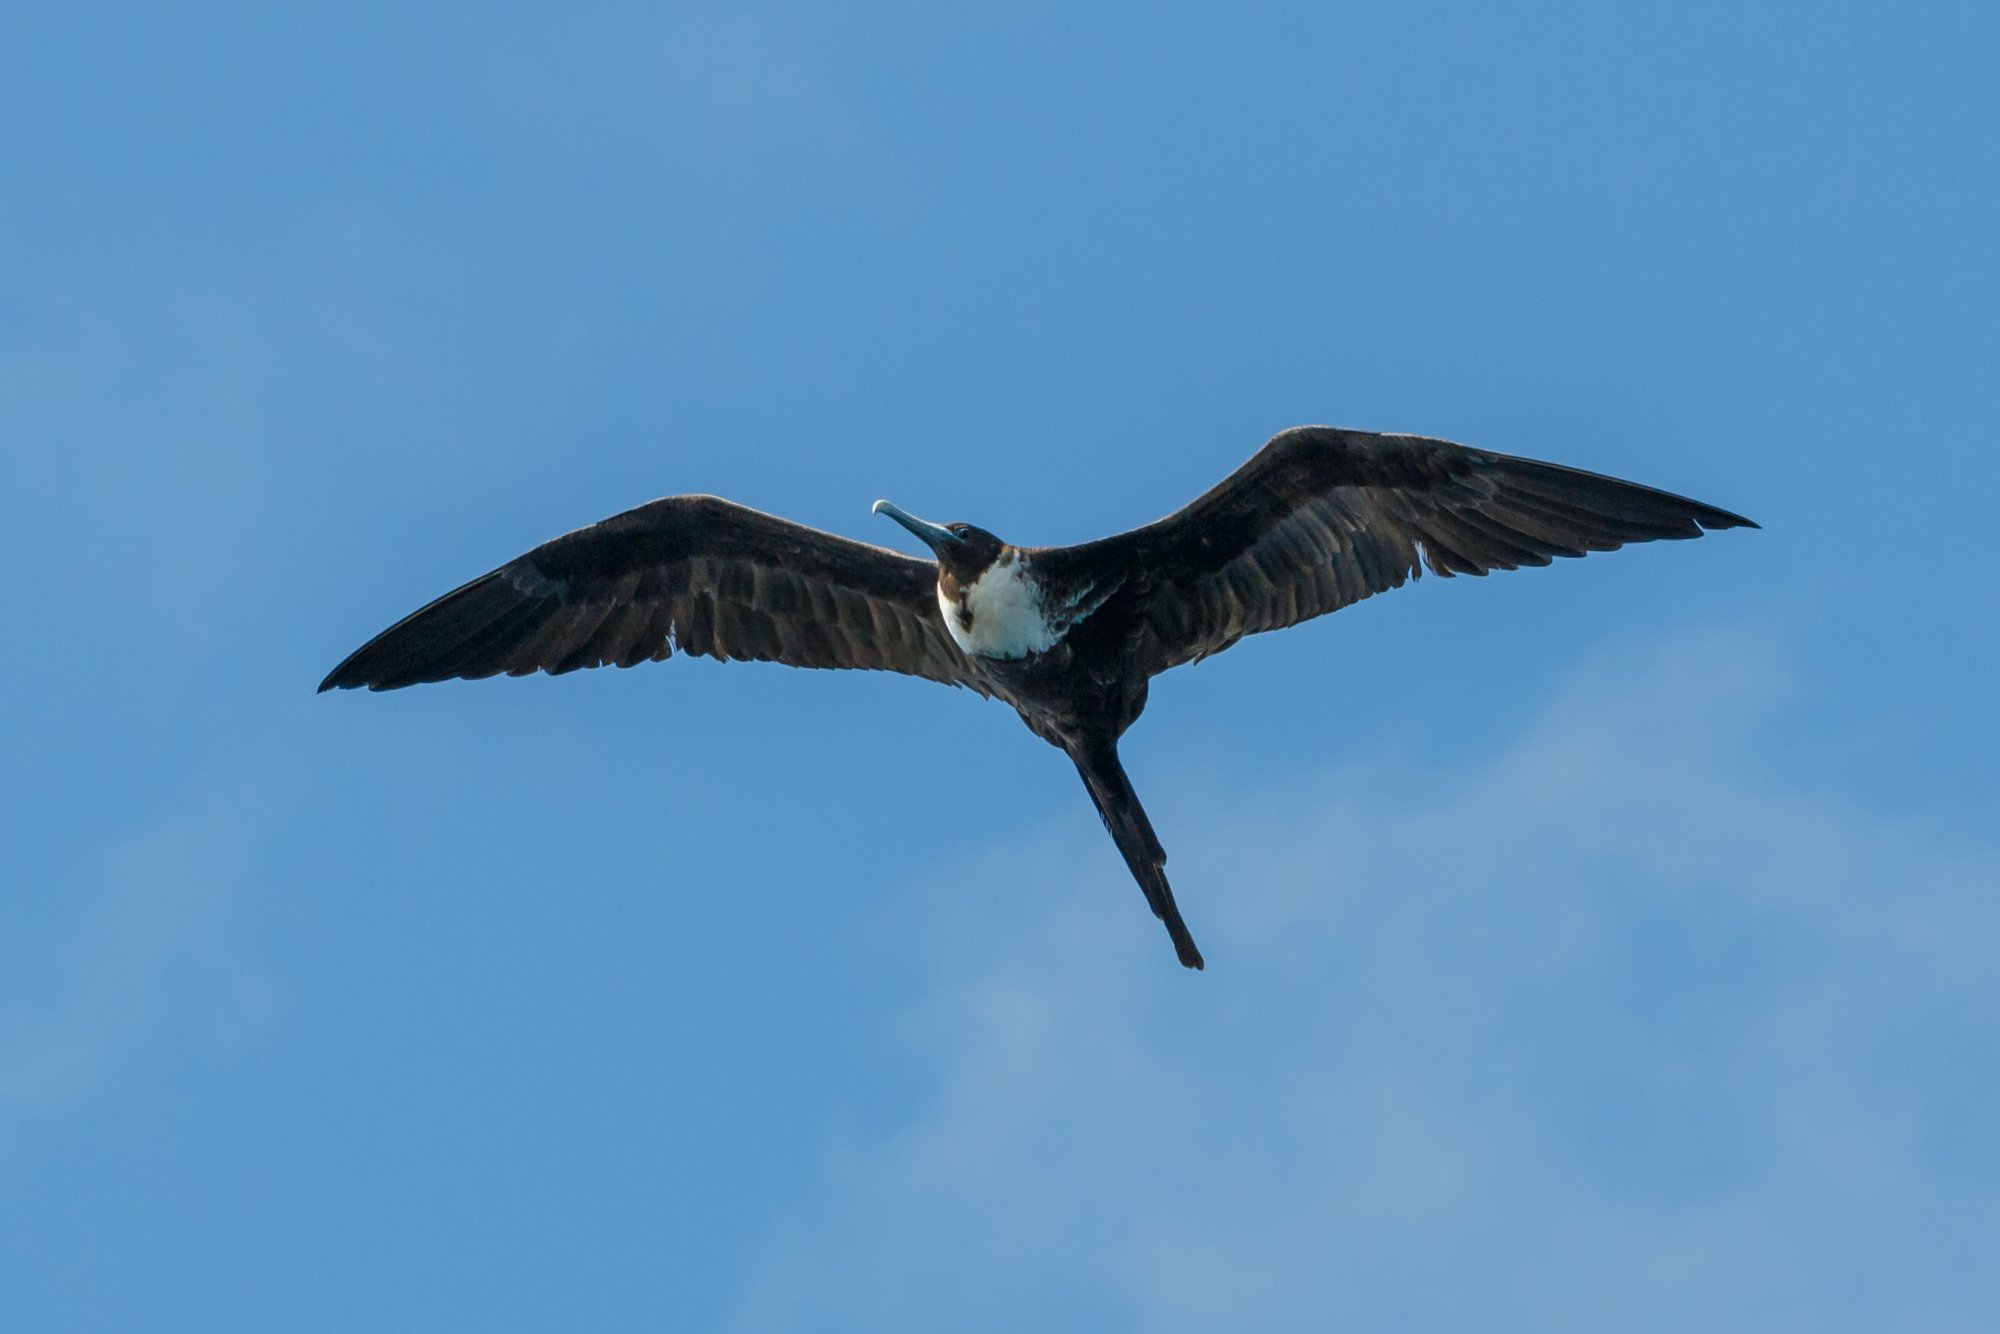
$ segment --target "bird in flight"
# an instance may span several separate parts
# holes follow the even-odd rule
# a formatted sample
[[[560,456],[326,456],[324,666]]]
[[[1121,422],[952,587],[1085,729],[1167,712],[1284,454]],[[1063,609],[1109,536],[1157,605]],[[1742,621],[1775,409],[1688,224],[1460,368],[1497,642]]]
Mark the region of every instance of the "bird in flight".
[[[1185,967],[1204,967],[1164,873],[1166,854],[1120,763],[1117,741],[1143,711],[1153,676],[1229,648],[1244,637],[1331,613],[1421,575],[1487,574],[1657,539],[1695,538],[1705,530],[1757,526],[1746,517],[1615,478],[1427,438],[1313,426],[1284,430],[1222,482],[1176,514],[1122,534],[1070,547],[1017,547],[970,523],[928,523],[883,500],[873,506],[925,543],[934,561],[828,534],[708,495],[668,496],[549,541],[415,611],[352,653],[318,687],[390,690],[421,683],[646,663],[679,653],[807,667],[888,670],[974,690],[1012,706],[1031,730],[1071,758],[1103,822]]]

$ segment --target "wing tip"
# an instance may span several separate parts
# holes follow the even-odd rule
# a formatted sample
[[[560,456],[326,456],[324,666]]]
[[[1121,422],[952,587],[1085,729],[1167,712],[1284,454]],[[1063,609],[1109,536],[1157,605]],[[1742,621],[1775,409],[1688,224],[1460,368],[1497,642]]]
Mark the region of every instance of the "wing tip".
[[[351,654],[332,670],[317,686],[315,693],[322,694],[337,690],[366,689],[372,691],[390,690],[417,683],[423,677],[411,674],[407,663],[400,665],[384,661],[377,647],[382,636]]]
[[[1715,531],[1739,528],[1761,531],[1762,525],[1744,516],[1712,507],[1705,506],[1695,517],[1697,522],[1704,531]]]
[[[330,691],[367,689],[370,693],[401,689],[412,685],[450,679],[452,674],[441,674],[428,670],[423,663],[387,655],[379,650],[379,637],[336,666],[318,685],[315,694],[323,694]]]
[[[318,685],[315,694],[323,694],[336,689],[343,690],[356,688],[369,684],[366,679],[352,671],[353,656],[338,664]]]

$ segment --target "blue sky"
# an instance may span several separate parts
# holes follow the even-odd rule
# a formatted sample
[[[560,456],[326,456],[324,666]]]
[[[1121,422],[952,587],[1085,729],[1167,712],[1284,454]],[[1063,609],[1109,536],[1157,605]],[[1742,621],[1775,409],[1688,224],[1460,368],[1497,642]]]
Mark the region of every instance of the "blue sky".
[[[13,564],[0,687],[0,1325],[17,1330],[848,1329],[1992,1329],[2000,1311],[1987,1245],[2000,1214],[2000,799],[1988,542],[1999,485],[1999,19],[1990,5],[1213,7],[915,6],[27,5],[0,27],[0,526]],[[874,498],[1041,544],[1143,523],[1193,497],[1281,427],[1307,421],[1424,432],[1632,477],[1752,514],[1766,529],[1403,591],[1162,679],[1125,750],[1210,970],[1180,971],[1060,756],[975,696],[899,679],[678,660],[633,671],[315,698],[324,670],[397,615],[549,536],[661,494],[701,490],[889,544]]]

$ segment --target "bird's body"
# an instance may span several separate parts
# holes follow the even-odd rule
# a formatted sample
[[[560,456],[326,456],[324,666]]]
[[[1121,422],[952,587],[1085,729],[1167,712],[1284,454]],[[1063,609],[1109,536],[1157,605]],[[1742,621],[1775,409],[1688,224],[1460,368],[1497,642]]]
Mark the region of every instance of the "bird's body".
[[[1165,854],[1118,760],[1117,741],[1143,711],[1153,675],[1226,649],[1244,637],[1333,611],[1416,577],[1424,563],[1441,575],[1486,573],[1646,540],[1693,537],[1708,529],[1755,525],[1736,514],[1628,482],[1424,438],[1306,426],[1282,433],[1226,480],[1177,514],[1137,530],[1074,547],[1017,548],[970,524],[932,525],[882,501],[875,506],[923,540],[937,556],[935,564],[813,530],[708,496],[671,496],[553,540],[430,604],[376,637],[333,671],[320,687],[390,689],[421,682],[635,663],[685,653],[814,667],[886,669],[973,689],[1013,706],[1030,729],[1071,757],[1103,821],[1187,967],[1203,966],[1164,876]]]

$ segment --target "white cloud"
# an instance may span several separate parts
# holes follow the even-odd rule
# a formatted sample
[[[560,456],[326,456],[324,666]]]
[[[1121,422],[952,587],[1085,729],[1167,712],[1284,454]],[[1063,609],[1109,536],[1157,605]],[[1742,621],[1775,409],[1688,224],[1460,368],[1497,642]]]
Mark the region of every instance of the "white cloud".
[[[943,978],[913,1029],[934,1088],[904,1124],[844,1147],[772,1242],[738,1313],[743,1329],[1688,1329],[1992,1328],[2000,1295],[1982,1255],[1999,1207],[2000,991],[1990,963],[2000,931],[2000,849],[1960,848],[1817,791],[1810,777],[1768,771],[1757,728],[1787,693],[1770,657],[1720,636],[1687,649],[1604,662],[1580,675],[1503,754],[1444,773],[1358,765],[1228,802],[1154,802],[1210,972],[1184,976],[1107,849],[1058,837],[990,854],[965,880],[1021,887],[1021,923],[967,966],[969,930],[949,933],[960,973]],[[1078,867],[1039,891],[1050,865]]]

